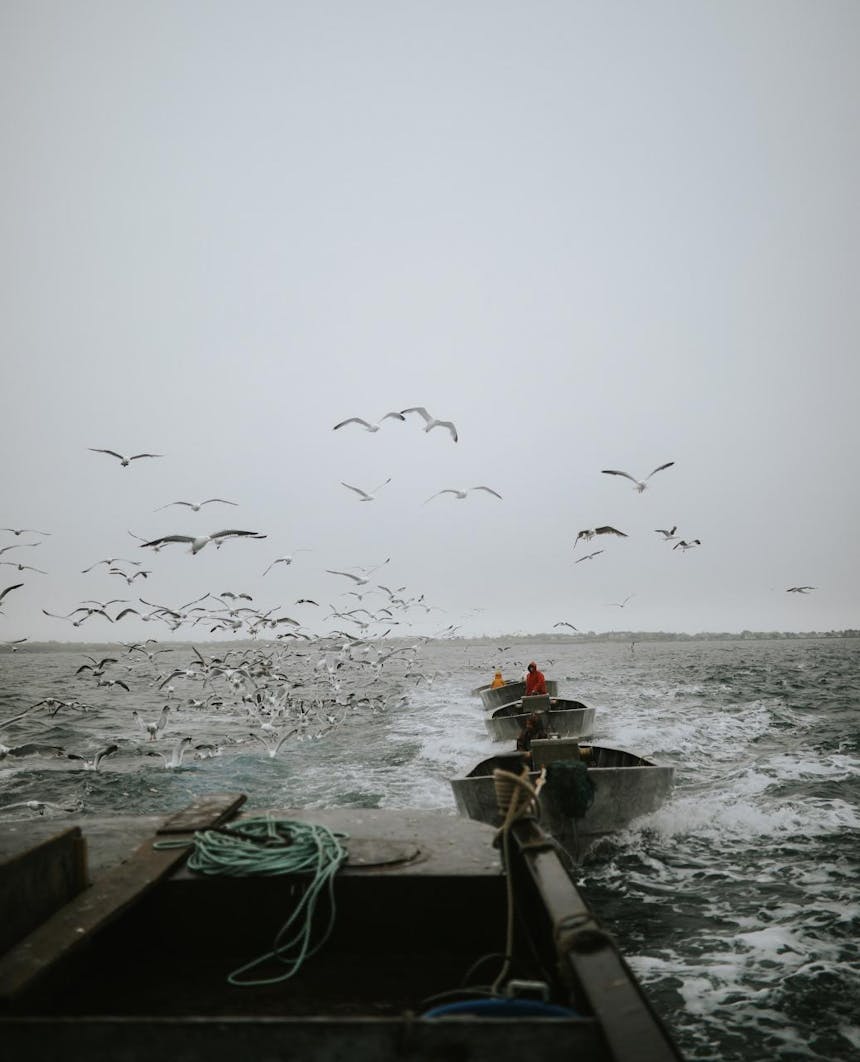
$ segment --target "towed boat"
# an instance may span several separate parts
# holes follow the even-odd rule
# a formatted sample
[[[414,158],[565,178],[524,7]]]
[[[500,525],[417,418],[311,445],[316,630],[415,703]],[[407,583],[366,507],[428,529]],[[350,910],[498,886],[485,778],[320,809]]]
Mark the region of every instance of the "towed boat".
[[[529,716],[537,711],[547,732],[562,737],[589,737],[593,734],[595,711],[579,701],[547,696],[533,696],[500,706],[484,719],[485,727],[494,741],[516,740]]]
[[[5,912],[0,959],[0,1035],[8,1058],[141,1062],[157,1057],[184,1062],[230,1062],[247,1059],[460,1059],[520,1062],[523,1057],[567,1057],[599,1062],[677,1062],[681,1057],[613,941],[586,905],[552,844],[531,818],[508,821],[500,851],[488,826],[439,812],[345,809],[268,812],[266,840],[255,842],[249,828],[261,819],[238,814],[242,794],[215,794],[155,825],[152,820],[88,818],[58,833],[43,821],[0,833],[0,886]],[[299,828],[329,831],[338,853],[327,888],[316,890],[319,867],[274,871],[271,861],[286,860],[298,845]],[[241,869],[201,870],[201,851],[225,839],[251,853]],[[88,830],[97,862],[90,885],[81,826]],[[287,954],[304,926],[308,933],[299,954]]]
[[[525,694],[526,685],[525,681],[517,681],[513,682],[507,682],[504,686],[493,689],[488,686],[478,688],[483,708],[489,710],[494,710],[502,706],[521,700]],[[547,695],[551,697],[558,697],[558,680],[546,680]]]
[[[595,745],[581,745],[574,739],[544,739],[531,741],[532,768],[527,778],[533,786],[546,767],[546,780],[539,793],[541,823],[577,861],[598,838],[625,828],[638,817],[656,811],[672,791],[674,767],[661,765],[628,751]],[[527,761],[524,753],[517,751],[498,754],[482,761],[464,776],[450,779],[455,801],[461,816],[498,827],[504,818],[498,803],[493,772],[498,769],[519,775]]]

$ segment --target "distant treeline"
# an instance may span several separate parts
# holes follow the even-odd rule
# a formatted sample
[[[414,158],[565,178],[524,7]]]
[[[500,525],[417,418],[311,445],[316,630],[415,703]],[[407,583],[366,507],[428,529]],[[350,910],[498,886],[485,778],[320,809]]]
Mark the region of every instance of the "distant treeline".
[[[589,631],[571,634],[559,634],[555,632],[539,632],[531,634],[501,634],[490,636],[429,639],[434,642],[449,641],[464,644],[495,646],[500,639],[513,644],[540,642],[542,644],[567,644],[573,642],[652,642],[829,639],[860,638],[860,628],[843,630],[795,632],[786,631],[699,632],[692,634],[680,632],[648,631],[621,631],[601,632]],[[38,642],[34,641],[18,645],[17,651],[80,651],[119,644],[110,642],[66,642],[56,641]],[[207,644],[236,649],[269,644],[265,639],[252,640],[244,639],[233,641],[162,641],[160,645],[178,650]],[[401,637],[385,639],[390,642],[409,642],[414,639]]]

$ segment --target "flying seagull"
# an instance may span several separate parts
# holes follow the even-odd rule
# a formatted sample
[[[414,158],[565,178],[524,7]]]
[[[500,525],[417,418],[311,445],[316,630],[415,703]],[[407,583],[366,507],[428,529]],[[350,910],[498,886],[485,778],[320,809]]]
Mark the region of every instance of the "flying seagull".
[[[289,566],[293,561],[293,555],[291,554],[286,556],[277,558],[272,562],[262,574],[264,577],[277,563],[284,563]],[[307,551],[312,551],[308,548],[297,548],[292,552]]]
[[[674,465],[675,461],[671,461],[657,467],[651,472],[641,481],[623,471],[615,470],[601,470],[603,474],[607,474],[624,477],[632,481],[636,492],[641,493],[646,489],[648,479],[656,473]]]
[[[674,541],[677,537],[675,533],[677,529],[677,524],[670,529],[655,529],[655,533],[663,535],[664,541]]]
[[[122,467],[127,467],[131,461],[143,458],[159,458],[165,456],[160,454],[144,453],[136,454],[128,457],[109,449],[91,448],[87,448],[92,452],[104,453],[115,457],[120,460]]]
[[[805,594],[815,590],[817,588],[813,586],[794,586],[786,589],[786,593],[796,593]]]
[[[51,533],[37,530],[35,529],[19,528],[2,528],[0,530],[12,533],[17,537],[24,533],[31,533],[40,535],[50,537]]]
[[[444,494],[453,494],[459,500],[465,499],[470,492],[477,491],[483,491],[488,493],[501,500],[502,500],[502,495],[487,486],[482,485],[479,485],[468,488],[462,489],[446,488],[437,492],[425,501],[425,504],[434,498]]]
[[[354,423],[359,425],[369,432],[375,433],[379,431],[384,421],[388,419],[396,419],[400,421],[405,421],[405,417],[402,413],[394,411],[386,414],[376,423],[372,423],[360,417],[354,417],[348,418],[335,425],[332,430],[338,430],[347,425]]]
[[[574,543],[574,550],[579,540],[582,539],[587,542],[597,535],[612,534],[621,537],[628,537],[627,534],[610,526],[603,526],[592,529],[586,529],[579,532]]]
[[[165,727],[170,710],[170,705],[165,705],[162,709],[160,714],[157,720],[153,722],[146,722],[137,710],[133,710],[132,715],[140,729],[147,734],[150,741],[157,740],[160,733]]]
[[[578,564],[586,560],[592,559],[605,551],[601,549],[589,554],[582,556],[573,563]]]
[[[682,553],[701,544],[700,540],[696,539],[689,541],[681,540],[672,548],[674,549],[682,548]]]
[[[442,427],[448,430],[454,442],[458,442],[458,434],[455,425],[450,421],[439,420],[430,415],[425,407],[410,407],[401,411],[403,415],[410,413],[417,413],[424,419],[425,423],[424,432],[428,432],[437,427]]]
[[[217,498],[211,498],[197,503],[181,500],[172,502],[158,508],[154,511],[160,511],[171,506],[184,506],[189,507],[192,511],[197,512],[205,505],[213,503],[220,503],[235,506],[239,504],[225,499]]]
[[[20,588],[25,584],[21,583],[22,584],[14,584],[7,587],[4,590],[0,591],[0,604],[6,596],[8,594],[14,590]]]
[[[615,602],[607,603],[607,605],[611,607],[613,606],[621,608],[624,608],[634,595],[629,595],[621,602]]]
[[[567,627],[574,631],[578,632],[578,628],[566,621],[561,621],[553,625],[554,628]]]
[[[386,481],[374,488],[369,493],[360,488],[353,486],[341,481],[341,484],[349,489],[359,495],[361,501],[373,501],[377,492],[391,481],[391,476]]]
[[[0,561],[0,565],[15,567],[18,571],[32,571],[41,574],[49,574],[41,569],[31,566],[11,561]]]
[[[66,753],[66,758],[74,760],[81,760],[84,770],[89,770],[98,771],[102,760],[107,757],[113,755],[119,748],[118,744],[111,744],[95,753],[94,757],[90,758],[76,753]]]
[[[223,530],[204,536],[170,535],[154,540],[142,543],[140,548],[150,547],[157,549],[162,546],[174,542],[191,544],[191,554],[197,554],[210,542],[214,542],[219,549],[223,541],[230,537],[242,537],[259,539],[266,538],[266,535],[257,532],[241,530]]]

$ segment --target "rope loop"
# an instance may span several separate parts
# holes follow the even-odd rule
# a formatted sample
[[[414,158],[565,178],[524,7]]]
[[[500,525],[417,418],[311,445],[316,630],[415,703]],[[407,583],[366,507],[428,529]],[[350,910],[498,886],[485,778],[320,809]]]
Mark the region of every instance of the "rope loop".
[[[349,855],[341,841],[347,838],[346,834],[334,832],[322,825],[291,820],[277,820],[268,815],[242,820],[231,826],[199,831],[194,835],[194,848],[186,865],[199,874],[243,877],[309,874],[310,878],[298,902],[275,936],[270,950],[233,971],[227,977],[228,983],[238,986],[259,986],[277,984],[294,976],[307,958],[318,952],[332,934],[335,918],[334,877]],[[311,940],[317,901],[324,891],[329,899],[328,921],[320,938],[312,945]],[[270,976],[247,976],[270,963],[280,963],[286,969]]]

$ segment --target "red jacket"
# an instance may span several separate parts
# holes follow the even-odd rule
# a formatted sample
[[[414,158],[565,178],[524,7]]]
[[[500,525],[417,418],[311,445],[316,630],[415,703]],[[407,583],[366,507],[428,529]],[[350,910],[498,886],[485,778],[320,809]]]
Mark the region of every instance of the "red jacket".
[[[526,683],[525,696],[528,696],[547,693],[545,678],[544,674],[539,670],[535,669],[534,671],[528,671],[526,678]]]

